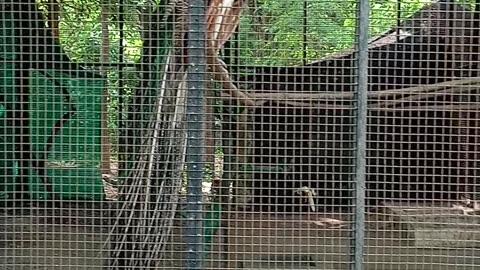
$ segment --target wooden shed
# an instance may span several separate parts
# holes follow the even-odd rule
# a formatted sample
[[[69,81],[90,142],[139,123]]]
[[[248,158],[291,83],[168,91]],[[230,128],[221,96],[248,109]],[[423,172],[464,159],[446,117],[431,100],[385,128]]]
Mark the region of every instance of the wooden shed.
[[[477,15],[463,6],[452,1],[441,1],[427,6],[393,29],[371,40],[369,52],[368,85],[369,89],[367,155],[367,195],[371,205],[390,199],[448,201],[470,196],[477,182],[479,150],[478,141],[480,82],[478,66],[479,40],[479,21]],[[354,50],[347,50],[304,66],[284,67],[257,67],[251,76],[242,77],[238,82],[257,97],[263,97],[265,103],[250,111],[246,130],[238,130],[237,134],[248,133],[247,153],[242,152],[241,163],[250,168],[237,180],[238,193],[247,198],[241,204],[251,209],[266,208],[273,211],[297,211],[301,199],[295,192],[304,185],[317,191],[316,204],[327,206],[351,205],[353,183],[355,134],[355,104],[354,100],[356,55]]]

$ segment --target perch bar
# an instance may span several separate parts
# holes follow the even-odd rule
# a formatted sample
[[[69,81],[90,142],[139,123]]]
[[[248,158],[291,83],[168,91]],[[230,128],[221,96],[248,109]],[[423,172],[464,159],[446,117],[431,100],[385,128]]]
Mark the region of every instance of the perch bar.
[[[480,86],[480,77],[477,78],[449,81],[436,84],[419,86],[400,89],[387,90],[371,92],[368,93],[368,98],[384,98],[404,94],[418,94],[435,92],[441,89],[448,88],[459,89],[458,92],[462,92],[466,90],[470,91],[471,87],[459,87],[462,86]],[[286,100],[290,101],[307,100],[343,99],[352,99],[355,97],[355,93],[350,92],[346,93],[323,92],[319,93],[253,93],[249,95],[254,99],[261,100],[263,99],[268,100]]]
[[[394,97],[398,95],[410,95],[410,96],[394,100],[383,101],[376,104],[371,102],[371,109],[381,110],[388,106],[392,106],[406,102],[421,101],[433,97],[441,95],[458,94],[480,89],[480,78],[467,79],[444,82],[436,84],[398,89],[369,92],[368,97],[372,99],[377,99],[390,97]],[[310,94],[302,93],[253,93],[249,95],[255,102],[255,107],[260,106],[267,102],[272,101],[279,104],[298,106],[314,107],[320,109],[348,109],[353,107],[344,105],[343,107],[337,105],[319,104],[322,101],[329,101],[341,100],[348,101],[349,99],[353,101],[355,93],[340,93],[325,92],[321,93]]]

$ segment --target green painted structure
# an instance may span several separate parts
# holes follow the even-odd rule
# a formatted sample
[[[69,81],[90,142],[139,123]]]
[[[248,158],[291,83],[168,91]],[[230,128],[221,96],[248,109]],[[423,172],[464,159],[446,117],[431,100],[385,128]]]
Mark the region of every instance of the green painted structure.
[[[0,165],[0,199],[12,198],[18,187],[20,181],[27,185],[29,197],[38,199],[50,197],[46,189],[45,181],[51,184],[57,197],[63,199],[90,200],[100,200],[104,198],[104,194],[100,167],[101,95],[105,82],[104,78],[91,72],[83,70],[65,69],[65,66],[77,68],[78,64],[72,62],[65,54],[44,26],[39,27],[38,21],[28,16],[24,19],[12,12],[2,11],[0,15]],[[28,81],[28,112],[21,114],[20,95],[24,89],[25,81]],[[28,138],[29,150],[32,162],[25,162],[19,153],[25,148],[24,137]],[[37,61],[34,65],[22,63],[21,52],[28,55],[30,61]],[[28,80],[19,80],[19,74],[28,74]],[[20,127],[18,123],[28,123],[27,129]],[[19,169],[22,164],[30,164],[30,168]],[[19,120],[19,115],[28,115],[27,121],[23,118]],[[28,137],[20,132],[28,129]],[[45,46],[43,53],[36,46]],[[25,50],[29,48],[33,48],[31,53]],[[47,42],[38,44],[40,39]]]

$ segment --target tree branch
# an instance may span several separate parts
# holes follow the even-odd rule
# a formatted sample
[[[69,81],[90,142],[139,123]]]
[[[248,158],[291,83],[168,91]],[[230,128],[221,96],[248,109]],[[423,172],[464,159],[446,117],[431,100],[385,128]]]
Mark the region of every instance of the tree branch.
[[[228,93],[232,97],[242,104],[246,106],[254,107],[255,103],[248,95],[237,88],[230,77],[227,70],[217,56],[214,48],[209,46],[207,50],[207,63],[213,75],[215,80],[219,82],[222,86],[222,89]]]
[[[464,79],[439,83],[437,84],[419,86],[400,89],[387,90],[371,92],[367,94],[371,102],[378,101],[378,99],[393,98],[400,95],[411,95],[398,99],[383,101],[375,106],[389,106],[410,101],[416,101],[428,99],[440,95],[457,94],[474,91],[480,89],[480,78],[473,78],[471,79]],[[239,90],[230,80],[222,84],[223,88],[228,87],[228,91],[221,96],[224,100],[244,98],[248,100],[242,104],[249,106],[258,107],[268,102],[273,102],[285,104],[290,104],[293,106],[311,106],[311,104],[323,101],[346,101],[355,99],[355,93],[350,92],[346,93],[325,92],[315,93],[251,93],[248,95]],[[227,72],[226,69],[223,68],[223,72]]]

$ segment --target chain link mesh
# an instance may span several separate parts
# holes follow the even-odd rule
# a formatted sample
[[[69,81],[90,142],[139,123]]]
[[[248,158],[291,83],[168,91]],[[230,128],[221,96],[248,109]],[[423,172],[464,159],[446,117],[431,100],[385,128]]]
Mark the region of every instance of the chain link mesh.
[[[478,73],[480,5],[476,0],[347,0],[0,0],[0,269],[198,269],[453,270],[480,269],[479,168],[480,77]]]

